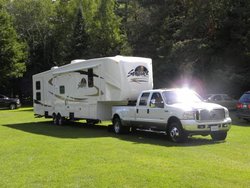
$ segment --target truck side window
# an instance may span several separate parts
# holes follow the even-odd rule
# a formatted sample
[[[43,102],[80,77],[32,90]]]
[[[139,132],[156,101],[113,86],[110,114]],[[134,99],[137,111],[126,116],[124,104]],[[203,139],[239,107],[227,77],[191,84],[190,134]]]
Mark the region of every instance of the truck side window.
[[[139,104],[139,106],[146,106],[147,105],[147,101],[149,97],[149,93],[143,93],[141,96]]]
[[[160,93],[153,93],[153,94],[150,101],[150,107],[153,108],[164,108],[164,103]]]
[[[92,69],[88,69],[88,87],[93,87],[94,85],[93,73],[93,69],[91,68]]]

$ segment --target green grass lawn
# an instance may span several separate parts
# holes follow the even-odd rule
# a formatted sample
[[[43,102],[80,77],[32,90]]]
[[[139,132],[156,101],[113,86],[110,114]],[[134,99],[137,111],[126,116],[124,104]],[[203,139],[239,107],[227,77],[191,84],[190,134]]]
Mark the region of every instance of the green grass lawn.
[[[137,132],[127,135],[117,135],[107,131],[107,126],[87,126],[82,123],[75,123],[71,125],[61,126],[56,126],[44,118],[34,119],[32,108],[22,108],[18,110],[0,110],[0,187],[120,187],[193,187],[221,187],[226,188],[237,187],[250,187],[250,126],[241,122],[240,125],[233,125],[225,142],[213,142],[210,137],[194,137],[189,139],[187,143],[181,144],[175,144],[167,141],[166,136],[160,134]]]

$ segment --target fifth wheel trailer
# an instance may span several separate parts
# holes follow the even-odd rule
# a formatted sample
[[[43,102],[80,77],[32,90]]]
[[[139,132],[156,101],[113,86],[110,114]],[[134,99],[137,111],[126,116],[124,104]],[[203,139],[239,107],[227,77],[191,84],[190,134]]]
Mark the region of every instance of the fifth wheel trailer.
[[[47,71],[37,74],[33,76],[33,86],[34,112],[37,117],[53,118],[54,122],[61,125],[63,119],[68,119],[72,120],[83,119],[90,121],[110,120],[112,115],[112,106],[117,105],[127,105],[129,101],[135,101],[142,90],[148,90],[153,88],[152,61],[150,58],[118,56],[108,57],[85,60],[74,60],[69,64],[59,67],[54,67]]]

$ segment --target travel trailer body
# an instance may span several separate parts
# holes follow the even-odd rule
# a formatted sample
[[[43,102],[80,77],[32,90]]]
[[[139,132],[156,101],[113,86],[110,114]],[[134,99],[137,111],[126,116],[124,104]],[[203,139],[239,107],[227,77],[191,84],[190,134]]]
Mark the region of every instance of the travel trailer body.
[[[50,70],[37,74],[33,76],[33,86],[34,112],[36,116],[43,116],[47,118],[53,118],[56,122],[60,124],[61,119],[65,118],[73,120],[77,119],[96,120],[110,120],[112,115],[112,106],[117,105],[126,105],[130,101],[136,100],[141,91],[151,89],[153,88],[152,65],[152,61],[150,58],[132,57],[116,56],[114,57],[108,57],[85,60],[73,60],[70,64],[59,67],[54,67]]]

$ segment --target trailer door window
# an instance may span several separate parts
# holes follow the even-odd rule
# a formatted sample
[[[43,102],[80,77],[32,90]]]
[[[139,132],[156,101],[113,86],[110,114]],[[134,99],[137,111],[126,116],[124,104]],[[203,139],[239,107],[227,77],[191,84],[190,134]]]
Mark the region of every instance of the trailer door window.
[[[41,82],[40,81],[36,81],[36,90],[40,90],[41,88]]]
[[[65,94],[65,86],[60,86],[59,89],[60,94]]]
[[[40,92],[36,92],[36,100],[40,101],[41,99],[41,93]]]
[[[140,99],[139,106],[146,106],[147,104],[148,99],[149,97],[149,93],[143,93]]]
[[[94,84],[93,81],[94,83],[93,76],[93,69],[88,69],[88,87],[93,87],[94,85]]]

